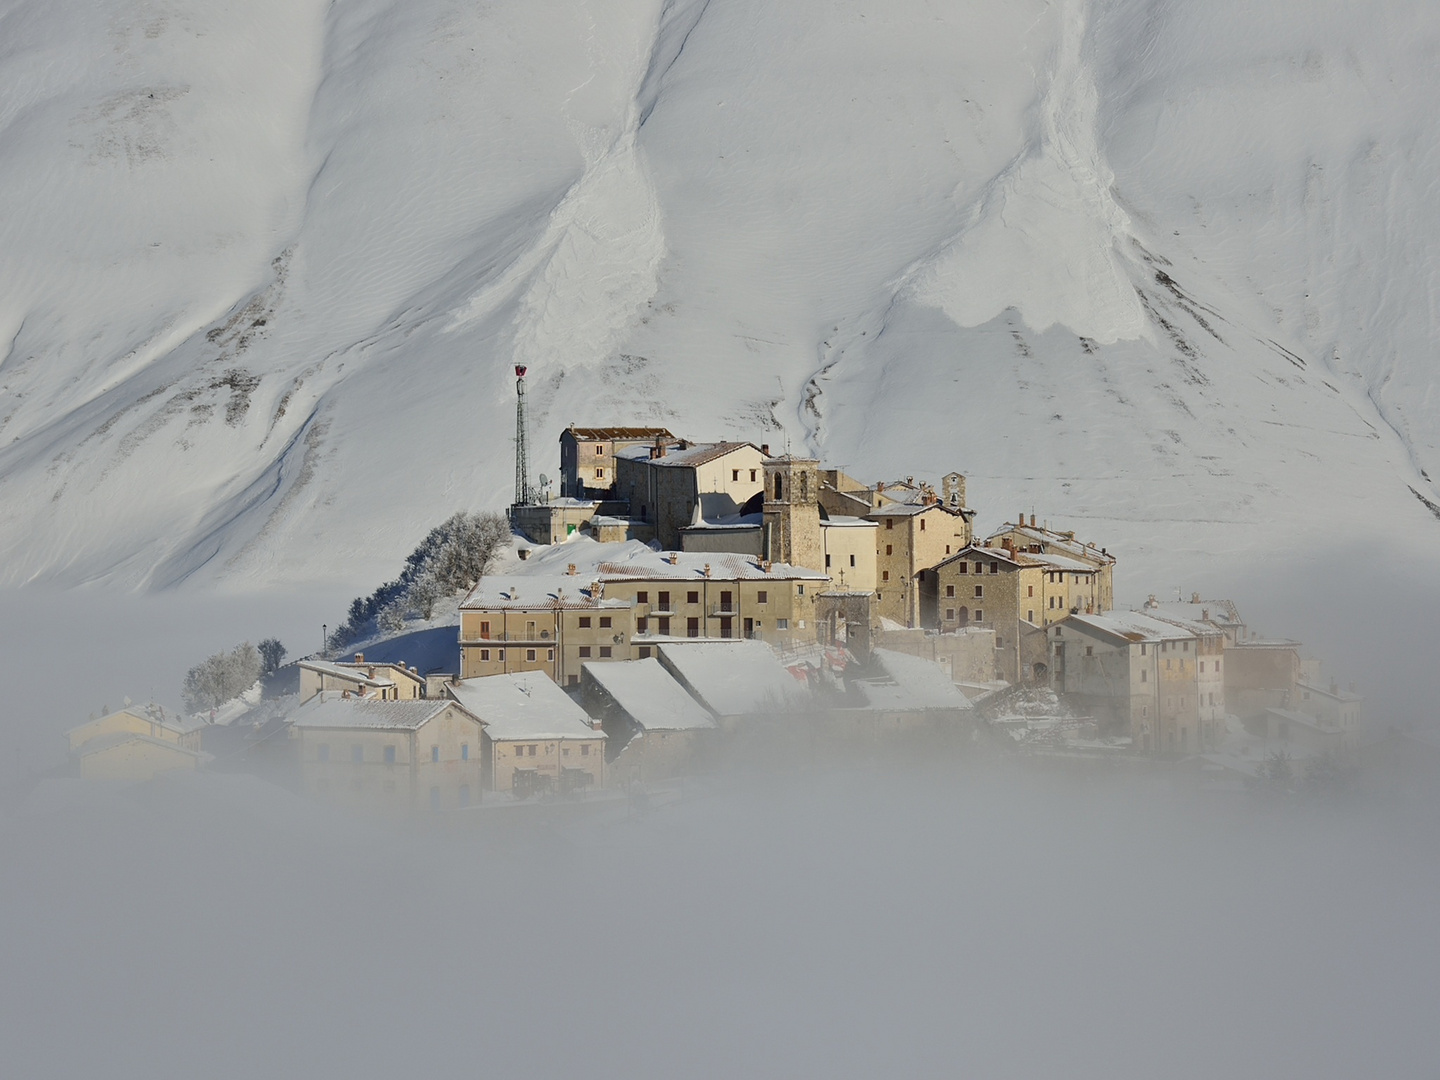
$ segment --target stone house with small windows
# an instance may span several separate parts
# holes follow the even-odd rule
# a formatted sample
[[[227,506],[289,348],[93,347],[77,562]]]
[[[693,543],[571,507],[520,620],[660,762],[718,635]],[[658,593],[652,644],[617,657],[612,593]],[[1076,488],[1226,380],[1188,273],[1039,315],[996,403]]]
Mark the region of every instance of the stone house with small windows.
[[[969,514],[946,507],[935,495],[925,495],[919,503],[884,503],[871,511],[866,518],[876,522],[876,615],[908,627],[936,628],[939,623],[939,598],[936,566],[971,542],[972,533]]]
[[[483,768],[486,786],[495,791],[511,792],[520,796],[550,792],[568,793],[603,787],[606,781],[605,750],[607,736],[571,697],[542,672],[532,671],[517,674],[486,677],[448,684],[445,692],[484,723]]]
[[[673,435],[664,427],[579,427],[571,424],[560,436],[561,497],[575,500],[607,499],[613,496],[615,484],[615,452],[641,445],[669,444],[676,441]]]
[[[326,691],[317,694],[290,715],[289,733],[303,792],[359,808],[386,811],[459,809],[479,800],[481,788],[482,722],[453,700],[382,700],[374,696],[356,697],[345,691]]]
[[[1295,708],[1315,718],[1325,729],[1339,731],[1342,742],[1353,745],[1364,733],[1365,721],[1362,697],[1351,688],[1342,688],[1337,682],[1321,683],[1303,679],[1298,682],[1293,700]]]
[[[1052,574],[1067,571],[1073,576],[1081,566],[1094,568],[1093,581],[1057,579],[1052,584],[1069,584],[1081,587],[1079,592],[1058,610],[1067,611],[1076,608],[1081,610],[1110,611],[1114,604],[1114,568],[1116,560],[1106,549],[1077,539],[1073,531],[1062,532],[1049,529],[1048,525],[1036,524],[1036,515],[1030,515],[1028,524],[1022,514],[1015,524],[1007,523],[985,541],[990,548],[1008,546],[1017,553],[1038,557],[1055,557]]]
[[[349,691],[357,696],[374,696],[384,700],[414,700],[426,697],[426,680],[416,669],[399,662],[365,663],[364,653],[355,653],[353,661],[302,660],[298,662],[300,685],[300,699],[302,703],[323,691]]]
[[[1187,754],[1211,748],[1223,737],[1223,730],[1201,723],[1198,682],[1198,655],[1195,636],[1187,630],[1135,612],[1110,612],[1094,615],[1073,615],[1048,627],[1047,638],[1050,644],[1052,686],[1079,710],[1092,716],[1113,734],[1129,734],[1137,751],[1155,754]]]
[[[630,517],[654,527],[656,540],[666,549],[682,548],[681,531],[695,523],[697,509],[704,520],[734,516],[764,489],[763,461],[769,453],[748,442],[693,443],[686,440],[660,440],[650,445],[636,445],[615,452],[616,481],[613,497],[628,503]]]

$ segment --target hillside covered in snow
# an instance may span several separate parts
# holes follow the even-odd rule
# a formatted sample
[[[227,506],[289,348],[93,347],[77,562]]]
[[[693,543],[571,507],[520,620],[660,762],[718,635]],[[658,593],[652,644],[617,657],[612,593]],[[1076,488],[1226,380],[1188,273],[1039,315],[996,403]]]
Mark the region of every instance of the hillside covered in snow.
[[[83,0],[0,0],[0,584],[105,582],[142,587],[380,578],[432,525],[457,509],[500,508],[512,489],[513,362],[531,365],[532,441],[552,475],[555,440],[566,423],[664,422],[680,434],[790,442],[866,478],[966,472],[982,530],[1030,509],[1127,554],[1139,570],[1329,549],[1377,534],[1432,559],[1440,548],[1440,201],[1440,8],[1430,0],[1271,0],[610,0]]]

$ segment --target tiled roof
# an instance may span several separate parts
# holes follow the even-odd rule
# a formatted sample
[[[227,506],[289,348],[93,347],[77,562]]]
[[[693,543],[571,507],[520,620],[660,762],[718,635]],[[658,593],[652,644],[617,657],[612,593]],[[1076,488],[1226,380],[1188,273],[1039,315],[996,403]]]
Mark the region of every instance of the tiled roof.
[[[736,451],[746,448],[752,449],[759,453],[759,449],[749,442],[719,442],[715,443],[690,443],[683,449],[676,446],[668,446],[664,457],[649,458],[650,448],[644,445],[627,448],[617,452],[617,456],[630,460],[640,460],[659,467],[695,467],[716,460]]]
[[[571,426],[567,429],[568,433],[579,439],[601,441],[635,439],[674,438],[669,430],[662,427],[583,427]]]

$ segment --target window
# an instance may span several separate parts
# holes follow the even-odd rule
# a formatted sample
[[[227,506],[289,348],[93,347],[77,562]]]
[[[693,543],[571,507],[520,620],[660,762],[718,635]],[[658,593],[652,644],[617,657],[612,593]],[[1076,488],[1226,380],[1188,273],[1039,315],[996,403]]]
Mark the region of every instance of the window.
[[[885,554],[888,556],[893,555],[893,544],[887,544],[885,550]]]
[[[1093,656],[1094,653],[1093,646],[1086,645],[1086,656]]]
[[[487,649],[481,649],[479,655],[480,661],[489,661],[491,658],[491,650]]]
[[[555,658],[555,653],[553,648],[547,650],[547,661],[553,661]]]
[[[699,591],[687,591],[687,604],[699,604]]]
[[[1200,660],[1199,665],[1199,672],[1203,674],[1205,671],[1205,662]]]
[[[591,747],[589,743],[581,744],[581,756],[589,756]]]
[[[990,564],[990,568],[989,572],[994,575],[999,573],[999,565],[998,561],[992,561]]]
[[[1140,673],[1140,680],[1143,684],[1143,682],[1148,682],[1148,671],[1142,669]]]
[[[648,591],[642,590],[637,592],[636,599],[637,604],[649,604]]]
[[[659,618],[659,634],[667,637],[670,633],[670,618],[668,616]]]
[[[578,684],[578,676],[571,674],[567,676],[567,685],[573,686]]]
[[[612,628],[613,624],[613,620],[612,617],[606,616],[599,617],[599,628],[606,629]]]
[[[956,595],[955,586],[949,583],[946,587],[946,598],[952,598]]]
[[[328,762],[330,755],[330,748],[328,744],[319,744],[317,747],[316,760],[322,762]]]
[[[890,573],[887,569],[882,572],[882,581],[888,582],[890,578]]]
[[[491,631],[491,625],[489,621],[482,621],[480,625],[480,638],[489,638]]]
[[[432,763],[438,763],[440,759],[440,749],[438,745],[432,745],[431,750],[431,759]],[[392,759],[393,757],[393,751],[392,753]]]
[[[805,591],[805,585],[801,584],[797,586],[797,595],[803,596]]]
[[[1170,671],[1171,668],[1171,661],[1168,657],[1165,662],[1165,668]]]
[[[1027,611],[1026,621],[1034,623],[1033,608]]]
[[[1140,647],[1140,655],[1144,656],[1147,655],[1147,645],[1142,643]]]
[[[749,472],[749,477],[752,482],[757,481],[757,470],[751,469]]]
[[[945,616],[946,621],[954,621],[955,617],[955,610],[952,608],[947,608]]]
[[[694,616],[687,618],[687,637],[696,638],[700,637],[700,620]]]
[[[526,652],[526,660],[529,662],[533,662],[537,659],[536,649],[528,649]]]
[[[658,606],[660,610],[670,610],[670,593],[667,591],[660,591],[658,594]]]
[[[600,646],[599,653],[600,658],[611,658],[613,654],[613,650],[612,646]]]
[[[591,628],[592,622],[591,617],[587,616],[581,616],[578,620],[578,626],[583,629],[587,628]]]
[[[984,594],[983,591],[983,586],[978,585],[974,587],[974,594],[975,598],[982,598]]]
[[[983,610],[977,608],[974,613],[974,617],[977,622],[983,622],[984,617]]]
[[[925,531],[926,527],[926,520],[921,518],[919,524],[920,531]]]
[[[957,572],[960,574],[968,574],[968,563],[962,559],[957,565]]]
[[[525,753],[525,747],[523,746],[517,745],[515,749],[515,755],[518,757],[523,757]]]
[[[639,650],[640,659],[648,658],[653,654],[650,646],[642,646]]]
[[[946,552],[945,550],[946,555],[952,554],[951,553],[951,545],[946,545]]]
[[[462,743],[460,749],[460,757],[462,761],[469,761],[469,747],[468,743]]]
[[[737,469],[732,469],[732,481],[738,482],[739,480],[740,471]]]
[[[1182,643],[1182,651],[1188,652],[1190,642],[1186,641]]]
[[[1027,597],[1034,597],[1034,588],[1032,584],[1027,587]]]
[[[528,756],[532,757],[536,756],[537,744],[532,744],[528,746]]]
[[[894,526],[894,518],[886,518],[886,530],[892,530]]]
[[[788,619],[776,619],[776,626],[777,630],[788,630],[789,626]]]
[[[828,553],[826,553],[825,558],[825,568],[828,569],[831,567],[831,555]]]
[[[636,632],[639,634],[644,634],[648,632],[648,618],[644,617],[639,617],[636,622]]]
[[[357,763],[361,763],[364,759],[363,746],[360,744],[352,744],[352,762]]]
[[[533,621],[526,621],[526,640],[534,640],[536,636],[536,623]]]
[[[592,646],[579,646],[579,654],[580,658],[588,658],[592,656]]]
[[[758,590],[756,595],[758,604],[763,605],[768,603],[768,590]]]
[[[853,553],[849,557],[849,563],[852,568],[856,565],[856,557]]]
[[[594,448],[595,455],[599,456],[603,454],[603,447],[600,445],[596,445]]]
[[[503,662],[505,659],[505,649],[501,649],[497,651],[497,660]]]
[[[605,474],[603,468],[595,468],[595,475],[597,479],[603,479]]]

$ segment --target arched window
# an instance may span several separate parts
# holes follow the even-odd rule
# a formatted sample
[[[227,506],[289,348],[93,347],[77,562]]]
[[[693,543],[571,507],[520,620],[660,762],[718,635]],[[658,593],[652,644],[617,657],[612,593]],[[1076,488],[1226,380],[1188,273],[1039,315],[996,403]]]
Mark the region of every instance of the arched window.
[[[963,625],[968,623],[969,619],[969,609],[963,606],[958,609],[958,622]]]

